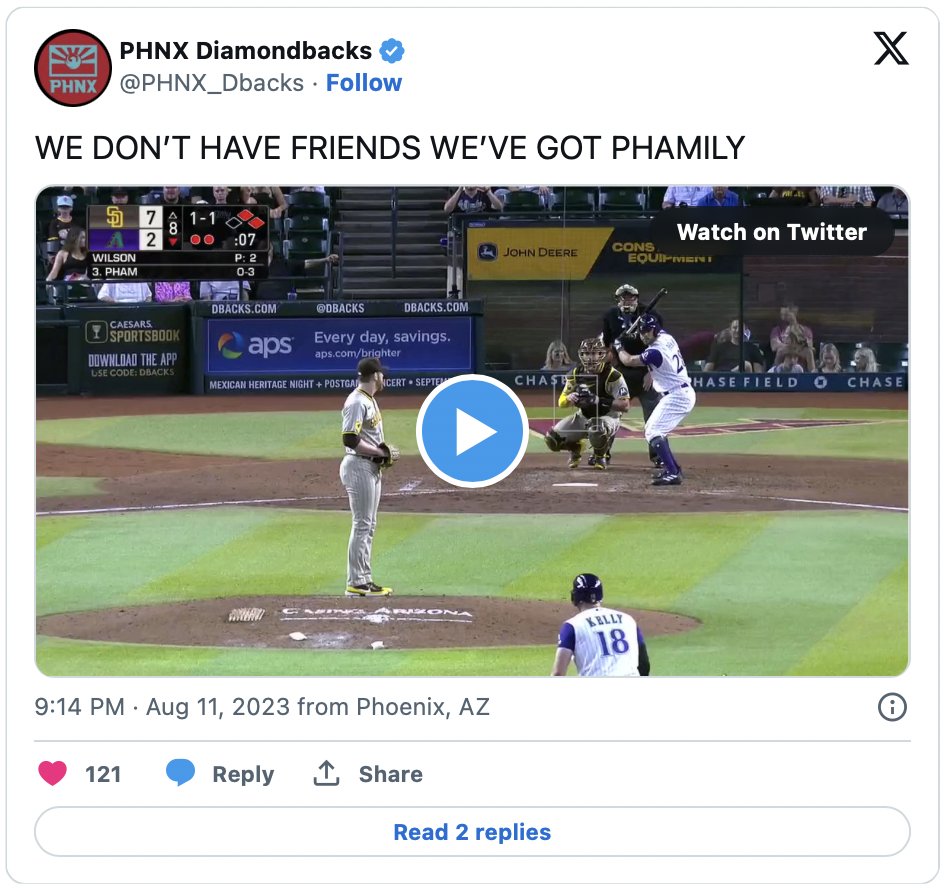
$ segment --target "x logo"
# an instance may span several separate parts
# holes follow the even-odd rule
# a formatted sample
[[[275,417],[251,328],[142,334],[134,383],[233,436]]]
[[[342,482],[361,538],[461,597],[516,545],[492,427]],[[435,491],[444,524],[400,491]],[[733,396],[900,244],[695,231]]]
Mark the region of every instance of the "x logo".
[[[873,32],[885,48],[885,52],[882,55],[874,64],[879,66],[890,55],[898,65],[908,65],[908,62],[897,46],[900,40],[905,36],[907,32],[902,32],[893,40],[890,39],[886,32]]]

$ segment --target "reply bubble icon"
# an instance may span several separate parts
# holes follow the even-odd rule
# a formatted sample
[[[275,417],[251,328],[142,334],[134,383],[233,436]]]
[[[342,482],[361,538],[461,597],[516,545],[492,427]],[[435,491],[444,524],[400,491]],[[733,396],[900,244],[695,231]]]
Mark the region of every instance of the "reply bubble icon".
[[[166,773],[167,777],[176,783],[178,787],[183,784],[190,781],[195,776],[195,766],[189,759],[173,759],[166,765]]]

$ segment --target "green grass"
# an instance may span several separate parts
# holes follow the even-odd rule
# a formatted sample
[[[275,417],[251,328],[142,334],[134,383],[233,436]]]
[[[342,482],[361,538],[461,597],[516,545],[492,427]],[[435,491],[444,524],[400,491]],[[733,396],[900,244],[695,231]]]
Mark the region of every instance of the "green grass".
[[[39,476],[36,480],[36,498],[86,496],[101,493],[100,484],[103,478],[87,477],[53,476]]]
[[[650,640],[654,672],[661,675],[766,674],[897,674],[907,664],[907,516],[851,512],[581,516],[383,514],[373,555],[377,575],[406,595],[439,594],[561,600],[572,576],[593,569],[604,577],[608,604],[676,612],[697,617],[703,625],[693,632]],[[87,609],[252,594],[261,598],[337,592],[342,586],[349,517],[346,513],[264,509],[220,509],[40,519],[37,524],[37,611],[39,615]],[[548,673],[555,645],[485,649],[327,652],[134,646],[41,638],[37,645],[38,666],[47,674],[218,675],[508,675]],[[637,541],[665,541],[665,557],[638,564]]]
[[[275,459],[332,458],[339,454],[339,413],[321,411],[120,417],[101,419],[41,421],[37,424],[37,441],[47,443]],[[686,420],[685,426],[730,422],[746,419],[853,419],[884,421],[861,426],[772,431],[675,439],[678,454],[716,453],[821,456],[906,460],[908,449],[907,411],[725,408],[697,408]],[[398,444],[405,455],[418,454],[415,437],[416,410],[390,409],[383,411],[386,438]],[[553,408],[528,409],[531,418],[554,417]],[[629,424],[639,424],[642,415],[635,406],[623,418]],[[539,454],[546,450],[539,437],[533,437],[527,450]]]

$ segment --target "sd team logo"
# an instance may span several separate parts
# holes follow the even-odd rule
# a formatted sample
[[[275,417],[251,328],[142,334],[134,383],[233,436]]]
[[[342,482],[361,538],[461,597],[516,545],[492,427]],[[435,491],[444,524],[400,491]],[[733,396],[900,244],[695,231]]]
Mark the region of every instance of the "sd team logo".
[[[217,348],[224,358],[231,359],[236,359],[242,356],[245,349],[245,342],[243,337],[239,333],[233,332],[222,334],[219,339]]]
[[[53,101],[60,105],[74,107],[86,105],[98,98],[104,91],[110,81],[112,70],[111,60],[107,48],[91,33],[77,29],[69,29],[55,34],[44,42],[37,53],[34,64],[34,74],[40,89]]]

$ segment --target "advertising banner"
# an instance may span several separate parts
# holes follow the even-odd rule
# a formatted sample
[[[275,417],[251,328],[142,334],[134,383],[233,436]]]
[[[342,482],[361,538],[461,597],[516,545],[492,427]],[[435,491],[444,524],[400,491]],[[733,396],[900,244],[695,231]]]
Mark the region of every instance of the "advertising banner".
[[[393,372],[422,372],[448,374],[472,372],[475,360],[473,318],[466,316],[429,318],[243,318],[239,320],[210,318],[204,320],[205,374],[220,376],[276,374],[353,374],[361,358],[376,356]]]
[[[95,304],[87,306],[70,306],[63,309],[63,318],[80,321],[81,364],[82,368],[81,389],[94,394],[107,393],[176,393],[185,391],[188,383],[189,353],[188,335],[190,310],[186,305],[169,306],[141,305],[128,306]]]
[[[658,250],[649,237],[650,219],[637,219],[606,224],[595,221],[552,221],[490,220],[468,222],[465,231],[465,254],[468,280],[473,281],[527,281],[558,280],[581,281],[594,275],[636,272],[729,273],[740,271],[740,257],[696,256],[675,256]]]

